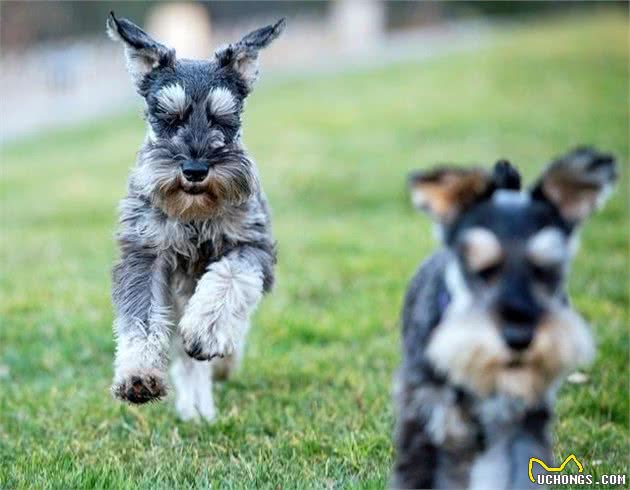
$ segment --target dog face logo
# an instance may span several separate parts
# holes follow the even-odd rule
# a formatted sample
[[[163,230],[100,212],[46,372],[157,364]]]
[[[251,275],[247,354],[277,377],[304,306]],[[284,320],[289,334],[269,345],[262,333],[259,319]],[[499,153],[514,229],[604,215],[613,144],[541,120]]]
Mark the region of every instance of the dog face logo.
[[[116,18],[112,12],[106,21],[109,37],[123,44],[130,74],[138,92],[144,98],[147,135],[145,143],[139,154],[139,163],[132,178],[131,185],[169,215],[182,219],[206,218],[222,207],[239,205],[257,190],[259,184],[254,164],[246,155],[240,141],[241,125],[240,119],[245,99],[252,89],[258,77],[258,52],[280,35],[285,25],[284,20],[251,32],[239,41],[216,51],[212,60],[177,59],[175,51],[156,41],[129,20]]]
[[[413,203],[431,214],[441,226],[445,243],[454,257],[445,276],[452,299],[442,322],[433,335],[426,352],[438,369],[448,372],[452,379],[484,395],[493,392],[504,392],[534,401],[562,373],[589,360],[593,354],[592,340],[586,323],[567,306],[564,290],[569,263],[573,254],[575,230],[604,200],[617,176],[614,157],[586,148],[579,148],[552,162],[529,191],[520,191],[520,175],[506,162],[498,162],[493,174],[481,169],[442,168],[431,172],[412,174],[410,181]]]
[[[533,464],[536,463],[540,465],[545,471],[550,472],[559,472],[563,471],[569,462],[573,461],[578,469],[578,473],[583,473],[583,466],[574,454],[570,454],[563,462],[559,467],[549,467],[546,463],[539,459],[534,457],[530,458],[528,466],[528,475],[532,483],[536,483],[533,472]]]

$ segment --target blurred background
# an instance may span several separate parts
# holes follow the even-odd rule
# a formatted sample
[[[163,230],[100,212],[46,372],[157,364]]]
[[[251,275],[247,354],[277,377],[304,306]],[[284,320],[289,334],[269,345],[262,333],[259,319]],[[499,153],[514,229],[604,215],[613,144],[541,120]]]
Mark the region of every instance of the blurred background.
[[[462,1],[440,2],[387,2],[378,0],[246,1],[190,2],[14,1],[4,0],[0,5],[0,112],[3,116],[0,131],[0,142],[9,141],[42,129],[59,126],[122,111],[134,102],[132,89],[125,72],[120,46],[110,42],[105,35],[104,20],[110,10],[129,18],[172,47],[183,57],[208,57],[218,45],[237,39],[245,32],[285,15],[290,21],[285,40],[265,55],[265,80],[288,76],[295,77],[435,56],[441,53],[474,49],[486,42],[492,30],[509,28],[510,23],[529,17],[545,17],[603,7],[601,2],[500,2]],[[608,2],[621,11],[627,2]]]
[[[418,263],[436,248],[429,220],[413,211],[405,185],[407,172],[442,162],[491,166],[499,157],[511,160],[531,183],[549,159],[578,144],[590,144],[618,155],[622,179],[610,202],[585,225],[570,281],[571,302],[593,324],[598,346],[597,362],[560,390],[554,440],[556,460],[575,453],[589,475],[628,473],[630,438],[628,278],[630,274],[628,184],[629,88],[628,2],[392,2],[340,0],[301,2],[21,2],[0,0],[0,440],[0,488],[327,488],[384,488],[392,460],[391,380],[399,361],[399,318],[403,292]],[[279,252],[276,287],[257,311],[241,374],[214,392],[219,416],[214,426],[179,423],[169,401],[140,408],[121,405],[109,396],[114,350],[109,274],[118,252],[113,238],[119,202],[145,132],[141,107],[126,70],[122,46],[105,37],[107,12],[130,18],[184,56],[209,57],[217,45],[236,40],[249,30],[287,16],[287,32],[261,54],[261,77],[243,113],[244,141],[256,161],[271,208]]]

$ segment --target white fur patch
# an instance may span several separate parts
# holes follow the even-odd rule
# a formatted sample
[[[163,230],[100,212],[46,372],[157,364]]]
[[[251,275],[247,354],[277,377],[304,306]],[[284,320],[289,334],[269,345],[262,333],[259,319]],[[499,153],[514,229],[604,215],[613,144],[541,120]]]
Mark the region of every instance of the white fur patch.
[[[425,193],[418,187],[414,186],[411,190],[411,198],[413,206],[419,209],[428,209],[428,199]]]
[[[210,144],[211,148],[216,149],[220,148],[224,146],[225,146],[225,137],[224,135],[221,131],[214,129],[210,131]]]
[[[170,343],[169,337],[167,332],[158,330],[147,332],[145,326],[138,324],[138,331],[147,334],[134,336],[122,335],[117,335],[117,341],[115,361],[115,375],[114,382],[120,382],[130,375],[153,372],[157,374],[165,371],[168,357],[168,351]],[[122,329],[118,324],[125,320],[117,319],[114,326],[115,330]],[[123,330],[127,330],[126,326]]]
[[[237,59],[234,65],[235,70],[240,73],[240,74],[246,83],[250,90],[257,81],[259,77],[259,61],[257,55],[252,56],[250,55],[244,54]]]
[[[176,394],[175,408],[181,420],[196,420],[200,417],[209,423],[214,420],[216,413],[212,391],[212,379],[211,375],[212,363],[204,361],[197,361],[188,357],[179,344],[170,371]]]
[[[534,263],[540,266],[547,266],[560,265],[567,257],[570,252],[568,248],[567,240],[561,230],[555,227],[546,227],[530,238],[527,244],[527,253],[530,260]]]
[[[451,297],[451,302],[448,308],[453,311],[465,311],[472,303],[472,296],[465,282],[458,264],[454,259],[448,265],[445,272],[445,281]]]
[[[464,255],[469,268],[474,271],[479,271],[485,268],[499,263],[502,258],[502,247],[496,235],[488,229],[480,227],[474,227],[467,231],[463,237],[464,245]]]
[[[227,257],[210,265],[207,271],[198,282],[195,292],[188,303],[179,326],[183,337],[188,340],[194,339],[214,355],[231,355],[236,351],[248,327],[249,316],[262,297],[262,274],[260,270],[246,270],[247,264],[238,263],[238,260]]]
[[[159,62],[157,59],[153,59],[148,56],[143,56],[134,52],[125,45],[125,54],[127,69],[131,76],[133,81],[137,84],[140,83],[144,76],[159,66]]]
[[[218,117],[233,114],[236,108],[236,99],[229,89],[222,87],[212,89],[209,93],[207,101],[209,106],[210,112]]]
[[[106,26],[106,31],[111,40],[118,42],[124,42],[117,30],[114,23],[108,19]]]
[[[145,137],[146,141],[153,143],[157,142],[157,137],[153,129],[149,123],[147,123],[146,133]]]
[[[164,111],[173,114],[181,114],[185,112],[188,106],[188,100],[184,88],[180,85],[175,83],[164,87],[159,91],[156,97],[159,107]]]
[[[492,197],[493,201],[499,205],[512,206],[523,206],[527,204],[531,201],[530,195],[524,192],[504,189],[500,189],[495,191]]]

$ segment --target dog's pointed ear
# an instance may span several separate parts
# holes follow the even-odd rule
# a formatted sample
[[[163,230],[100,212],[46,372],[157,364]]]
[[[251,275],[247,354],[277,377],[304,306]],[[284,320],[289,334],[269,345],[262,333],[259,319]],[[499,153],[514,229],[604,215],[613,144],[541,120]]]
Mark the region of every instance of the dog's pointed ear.
[[[552,204],[567,223],[572,226],[578,225],[604,203],[618,177],[618,170],[614,156],[589,147],[579,147],[553,161],[542,174],[531,190],[532,198],[546,201]]]
[[[241,78],[244,82],[248,91],[252,89],[259,76],[259,66],[258,55],[260,50],[266,47],[282,33],[286,25],[286,20],[282,18],[274,24],[254,30],[245,36],[239,41],[220,48],[215,53],[215,57],[220,66],[229,67],[235,71]]]
[[[106,25],[108,35],[113,40],[123,42],[129,72],[136,85],[140,84],[145,75],[158,68],[173,65],[175,61],[175,50],[167,47],[156,41],[143,30],[132,22],[122,18],[118,19],[113,12],[110,12]]]
[[[413,204],[418,208],[427,211],[437,222],[448,225],[453,222],[461,212],[474,202],[487,195],[492,191],[493,183],[493,176],[482,168],[468,168],[443,167],[425,172],[414,172],[410,174],[408,180]]]

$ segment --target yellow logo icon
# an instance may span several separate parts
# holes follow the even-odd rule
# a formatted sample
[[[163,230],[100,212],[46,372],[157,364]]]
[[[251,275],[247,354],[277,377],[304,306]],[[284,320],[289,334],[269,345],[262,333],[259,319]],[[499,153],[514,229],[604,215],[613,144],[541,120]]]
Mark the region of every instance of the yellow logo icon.
[[[570,454],[559,467],[550,467],[541,460],[537,458],[532,457],[529,461],[528,468],[528,472],[530,480],[534,483],[536,482],[532,473],[533,465],[534,462],[538,463],[545,471],[550,472],[559,472],[563,470],[569,461],[573,460],[577,466],[579,474],[583,472],[583,466],[579,461],[574,454]]]

